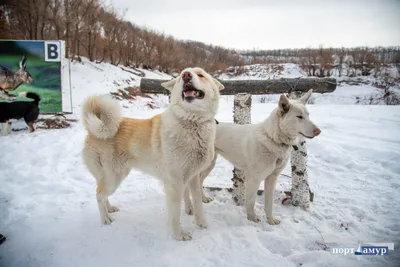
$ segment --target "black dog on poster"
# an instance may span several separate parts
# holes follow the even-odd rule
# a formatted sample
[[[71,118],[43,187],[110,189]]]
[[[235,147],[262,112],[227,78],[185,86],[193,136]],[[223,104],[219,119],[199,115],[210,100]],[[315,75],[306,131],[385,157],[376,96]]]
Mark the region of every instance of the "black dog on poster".
[[[23,92],[18,94],[21,96],[33,99],[35,101],[24,101],[4,102],[0,102],[0,123],[2,123],[2,136],[7,135],[11,133],[11,126],[12,120],[18,120],[23,118],[29,128],[29,132],[35,132],[35,121],[37,120],[40,111],[39,106],[41,98],[37,93],[29,92]]]

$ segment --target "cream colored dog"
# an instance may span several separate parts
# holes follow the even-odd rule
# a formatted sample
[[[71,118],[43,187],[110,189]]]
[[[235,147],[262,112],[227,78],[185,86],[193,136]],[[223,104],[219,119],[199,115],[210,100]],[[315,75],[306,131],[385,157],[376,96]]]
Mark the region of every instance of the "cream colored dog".
[[[319,135],[321,131],[310,119],[308,110],[305,106],[312,93],[312,88],[300,100],[289,100],[285,95],[281,95],[278,106],[267,119],[260,123],[256,124],[241,125],[230,123],[219,123],[217,126],[217,131],[215,143],[216,152],[231,163],[237,168],[245,172],[246,193],[245,194],[245,205],[248,219],[255,222],[259,222],[259,219],[254,210],[256,195],[261,182],[264,181],[264,207],[268,223],[272,225],[280,224],[279,219],[273,217],[273,203],[275,186],[280,173],[287,164],[293,145],[298,143],[300,137],[312,138]],[[201,173],[200,177],[202,186],[204,180],[212,170],[215,164],[217,155],[216,154],[212,164]],[[187,189],[184,194],[185,198],[185,211],[190,214],[192,207]],[[212,200],[203,193],[203,201],[208,202]]]
[[[167,203],[168,221],[173,237],[178,240],[191,240],[191,234],[182,230],[180,223],[180,210],[183,191],[187,184],[193,197],[195,220],[196,224],[202,228],[206,227],[202,204],[202,193],[199,176],[200,172],[210,165],[214,157],[214,144],[216,128],[214,117],[217,112],[219,101],[219,91],[225,88],[222,84],[200,68],[187,68],[181,72],[180,76],[161,85],[171,92],[170,104],[164,112],[149,119],[143,119],[123,118],[120,113],[120,106],[118,102],[107,97],[93,96],[86,100],[83,107],[83,123],[88,132],[83,151],[83,160],[91,173],[97,181],[97,199],[102,224],[110,224],[113,220],[109,213],[116,212],[118,208],[110,204],[108,197],[113,194],[123,180],[129,173],[132,168],[145,172],[161,180],[164,185]]]

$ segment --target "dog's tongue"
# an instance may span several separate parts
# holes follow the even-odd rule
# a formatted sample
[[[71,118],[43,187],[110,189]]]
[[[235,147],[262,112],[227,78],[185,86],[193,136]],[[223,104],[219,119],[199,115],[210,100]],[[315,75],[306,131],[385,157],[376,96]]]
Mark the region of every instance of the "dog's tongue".
[[[184,94],[185,97],[195,97],[196,95],[196,91],[195,91],[187,90],[189,91],[185,91]]]

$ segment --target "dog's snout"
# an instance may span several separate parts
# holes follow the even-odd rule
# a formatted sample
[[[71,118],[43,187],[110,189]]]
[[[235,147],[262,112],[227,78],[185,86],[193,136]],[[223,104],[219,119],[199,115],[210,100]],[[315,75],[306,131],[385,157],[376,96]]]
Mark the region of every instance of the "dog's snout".
[[[318,128],[315,128],[313,131],[314,136],[318,136],[321,132],[322,131]]]
[[[189,82],[192,78],[192,74],[189,72],[184,72],[182,76],[182,78],[185,83]]]

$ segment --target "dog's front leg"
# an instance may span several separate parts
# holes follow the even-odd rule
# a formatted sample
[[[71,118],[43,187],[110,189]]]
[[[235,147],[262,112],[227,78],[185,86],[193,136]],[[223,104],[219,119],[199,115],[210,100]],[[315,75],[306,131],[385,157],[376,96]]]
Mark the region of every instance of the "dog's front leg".
[[[203,205],[202,194],[202,190],[200,184],[200,179],[199,175],[197,175],[189,181],[189,186],[192,197],[193,198],[194,210],[195,221],[198,226],[202,228],[206,228],[206,223],[204,218]]]
[[[217,156],[218,156],[217,152],[215,152],[214,157],[210,165],[204,170],[200,173],[200,188],[202,193],[202,197],[203,203],[208,203],[214,200],[210,197],[204,192],[203,183],[204,181],[208,176],[214,168],[216,164]]]
[[[259,218],[256,214],[254,209],[255,205],[256,195],[257,197],[257,192],[261,182],[257,174],[252,174],[248,172],[247,173],[251,175],[247,175],[245,179],[246,187],[246,195],[245,204],[247,216],[248,219],[257,223],[261,221],[260,220]]]
[[[4,123],[2,123],[2,130],[1,128],[2,132],[2,135],[5,136],[9,134],[8,127],[8,125],[9,127],[8,122]]]
[[[266,214],[267,220],[270,225],[276,225],[280,223],[280,220],[273,217],[273,209],[274,193],[276,185],[280,172],[281,171],[275,171],[265,179],[264,184],[264,209]]]
[[[182,182],[176,182],[176,183],[168,181],[164,183],[166,195],[167,205],[168,219],[168,223],[173,236],[177,240],[181,241],[192,240],[190,233],[183,231],[180,225],[180,213],[181,203],[184,186]]]

